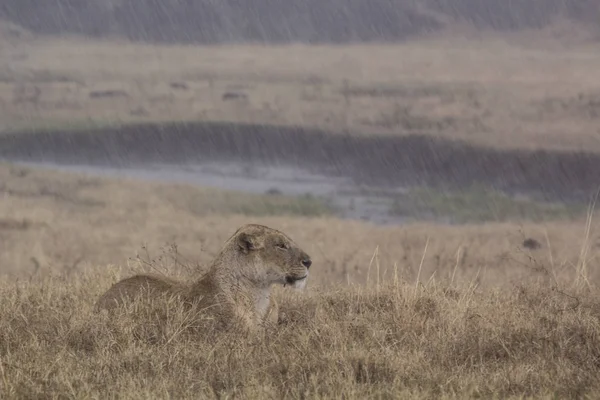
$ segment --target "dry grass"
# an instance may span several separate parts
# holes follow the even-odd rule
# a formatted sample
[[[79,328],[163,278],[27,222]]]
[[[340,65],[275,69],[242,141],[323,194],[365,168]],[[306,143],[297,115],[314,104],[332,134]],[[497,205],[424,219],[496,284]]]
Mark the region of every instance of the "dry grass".
[[[424,287],[401,281],[370,289],[349,286],[291,296],[287,291],[277,292],[281,309],[279,324],[268,328],[263,338],[245,338],[235,332],[217,333],[201,312],[185,312],[172,302],[134,303],[113,318],[92,313],[92,303],[109,284],[106,271],[20,283],[0,282],[0,392],[3,398],[205,398],[220,397],[267,398],[558,398],[592,398],[600,389],[597,377],[600,372],[600,298],[595,290],[584,286],[552,287],[523,285],[509,291],[481,291],[472,286],[456,287],[448,283],[430,282]]]
[[[349,130],[360,134],[377,133],[399,134],[422,133],[502,147],[511,147],[600,150],[598,123],[600,116],[600,85],[595,78],[600,67],[600,59],[596,48],[578,46],[547,49],[526,48],[487,36],[483,40],[427,39],[394,45],[309,46],[305,45],[273,46],[245,45],[215,46],[161,46],[68,38],[41,38],[1,45],[0,90],[0,129],[62,127],[143,121],[188,120],[233,121],[274,124],[315,126],[338,131]],[[246,96],[224,100],[225,93]]]

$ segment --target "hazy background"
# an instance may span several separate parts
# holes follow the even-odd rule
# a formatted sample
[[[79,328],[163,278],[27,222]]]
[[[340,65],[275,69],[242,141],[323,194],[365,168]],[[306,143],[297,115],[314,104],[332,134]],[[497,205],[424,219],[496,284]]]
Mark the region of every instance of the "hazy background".
[[[546,28],[560,21],[570,20],[584,30],[589,30],[591,35],[597,35],[600,6],[595,0],[547,0],[543,1],[521,0],[508,1],[482,0],[337,0],[330,1],[316,0],[291,1],[271,0],[225,0],[219,1],[205,0],[4,0],[0,6],[0,17],[12,21],[40,34],[72,33],[101,37],[115,35],[137,40],[169,42],[216,43],[250,41],[283,42],[313,42],[393,41],[411,39],[423,34],[438,33],[451,29],[470,27],[482,30],[494,30],[505,32]]]

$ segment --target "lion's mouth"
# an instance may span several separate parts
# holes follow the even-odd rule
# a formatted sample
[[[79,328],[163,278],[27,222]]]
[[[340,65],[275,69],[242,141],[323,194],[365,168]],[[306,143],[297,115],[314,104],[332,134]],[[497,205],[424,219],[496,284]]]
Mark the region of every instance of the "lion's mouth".
[[[287,284],[292,284],[299,281],[306,279],[308,276],[308,274],[301,277],[286,276],[286,278],[285,279]]]

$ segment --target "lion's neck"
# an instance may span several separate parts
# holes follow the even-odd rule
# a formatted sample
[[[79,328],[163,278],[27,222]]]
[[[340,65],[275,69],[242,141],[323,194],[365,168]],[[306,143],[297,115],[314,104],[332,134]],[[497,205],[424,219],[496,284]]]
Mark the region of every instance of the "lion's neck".
[[[222,268],[222,265],[213,265],[211,269],[205,275],[192,285],[192,293],[204,293],[207,298],[207,302],[215,302],[220,303],[224,302],[237,309],[243,309],[250,315],[254,315],[260,319],[264,317],[269,307],[271,290],[271,284],[257,285],[255,280],[235,270],[231,270],[227,268]]]

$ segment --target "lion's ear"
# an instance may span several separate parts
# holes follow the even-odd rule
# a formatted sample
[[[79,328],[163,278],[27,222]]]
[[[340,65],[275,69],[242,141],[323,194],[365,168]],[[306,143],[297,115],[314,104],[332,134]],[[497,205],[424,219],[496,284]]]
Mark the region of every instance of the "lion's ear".
[[[262,245],[259,241],[256,236],[251,235],[247,233],[240,233],[237,239],[237,243],[239,247],[243,253],[247,253],[250,251],[261,249]]]

